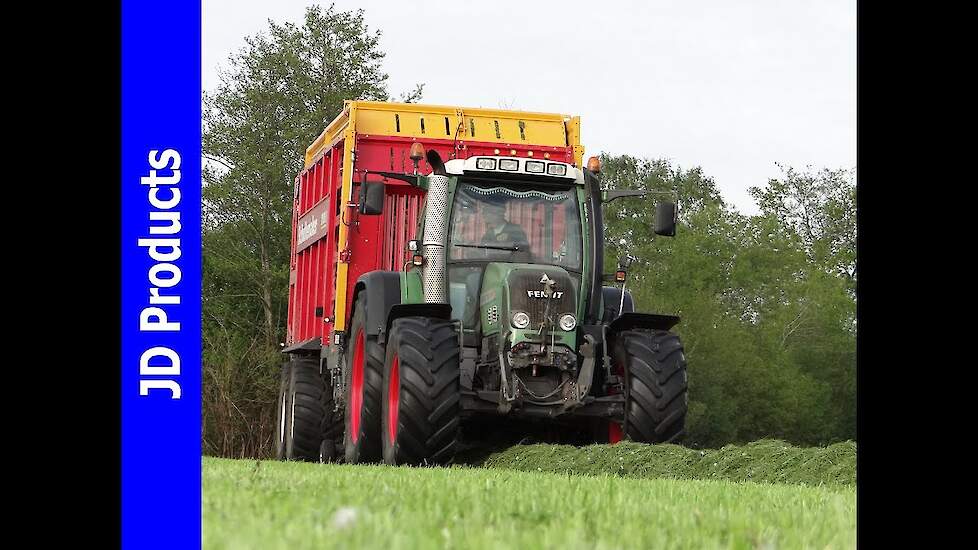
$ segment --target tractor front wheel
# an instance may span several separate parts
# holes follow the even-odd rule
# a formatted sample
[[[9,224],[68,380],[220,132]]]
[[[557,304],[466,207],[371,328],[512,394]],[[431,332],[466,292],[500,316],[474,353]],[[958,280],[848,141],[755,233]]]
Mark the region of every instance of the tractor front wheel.
[[[460,421],[460,399],[459,370],[460,352],[459,335],[454,322],[422,317],[407,317],[394,320],[389,337],[384,372],[382,425],[383,457],[386,464],[445,464],[453,458],[457,443]]]
[[[685,419],[688,407],[686,360],[679,337],[672,332],[659,330],[632,330],[622,332],[615,336],[612,352],[613,361],[625,374],[625,421],[622,435],[633,441],[648,443],[677,443],[685,433]]]

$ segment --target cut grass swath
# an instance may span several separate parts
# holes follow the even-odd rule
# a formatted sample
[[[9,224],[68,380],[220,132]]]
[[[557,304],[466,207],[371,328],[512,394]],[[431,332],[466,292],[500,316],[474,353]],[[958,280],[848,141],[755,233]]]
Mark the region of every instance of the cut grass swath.
[[[594,445],[579,447],[564,445],[517,445],[491,455],[480,464],[485,467],[570,474],[607,474],[633,478],[662,478],[744,481],[816,485],[853,486],[856,482],[856,444],[850,440],[825,447],[796,447],[779,440],[761,440],[744,445],[730,445],[714,450],[695,450],[676,445],[649,445],[622,441],[615,445]]]

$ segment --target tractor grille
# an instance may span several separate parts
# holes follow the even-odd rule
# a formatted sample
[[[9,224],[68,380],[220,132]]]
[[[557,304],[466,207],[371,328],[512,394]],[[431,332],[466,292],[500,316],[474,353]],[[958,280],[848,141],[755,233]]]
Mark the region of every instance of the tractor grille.
[[[562,292],[561,298],[551,298],[549,313],[551,319],[555,324],[560,315],[567,313],[576,313],[575,289],[569,276],[566,272],[540,269],[519,269],[511,272],[508,278],[508,282],[510,289],[510,307],[511,313],[515,311],[525,311],[530,317],[531,327],[539,326],[543,322],[547,299],[528,295],[528,291],[535,292],[543,290],[544,286],[540,281],[544,273],[556,282],[553,288],[554,292]]]

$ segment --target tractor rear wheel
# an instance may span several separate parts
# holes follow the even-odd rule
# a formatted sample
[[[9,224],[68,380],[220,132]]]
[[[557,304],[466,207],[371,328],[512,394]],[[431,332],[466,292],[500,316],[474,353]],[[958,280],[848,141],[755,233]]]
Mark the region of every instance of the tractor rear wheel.
[[[327,387],[319,371],[318,361],[310,358],[298,358],[286,362],[282,367],[277,419],[276,457],[281,460],[316,461],[320,459],[320,449],[323,438],[322,429],[327,413],[332,410],[332,393]]]
[[[686,360],[679,337],[672,332],[659,330],[631,330],[622,332],[615,336],[612,351],[613,363],[622,369],[625,376],[625,420],[622,432],[624,436],[633,441],[649,443],[677,443],[685,433],[685,419],[688,407]]]
[[[381,406],[381,389],[383,373],[384,346],[379,343],[376,336],[368,335],[365,329],[365,315],[368,299],[365,292],[361,292],[358,296],[350,326],[350,345],[347,352],[346,379],[346,395],[344,449],[346,463],[363,463],[378,462],[381,458],[380,422]]]
[[[460,351],[459,335],[454,322],[422,317],[404,317],[394,321],[389,337],[384,372],[382,425],[383,457],[386,464],[445,464],[454,457],[459,433],[460,399],[459,371]]]

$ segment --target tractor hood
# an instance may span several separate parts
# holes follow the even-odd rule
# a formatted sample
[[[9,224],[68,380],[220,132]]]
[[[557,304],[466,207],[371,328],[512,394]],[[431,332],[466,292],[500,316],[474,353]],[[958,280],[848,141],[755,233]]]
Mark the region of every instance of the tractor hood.
[[[482,284],[480,303],[483,336],[498,334],[513,344],[522,341],[541,342],[541,336],[545,337],[546,343],[562,344],[574,349],[578,306],[578,293],[573,279],[567,271],[559,267],[530,264],[490,263],[486,268]],[[562,329],[559,324],[560,318],[566,315],[574,316],[574,326],[567,330]],[[519,322],[514,323],[514,316],[521,312],[527,317],[520,316],[520,320],[529,322],[522,328]],[[546,331],[541,335],[541,327]]]

